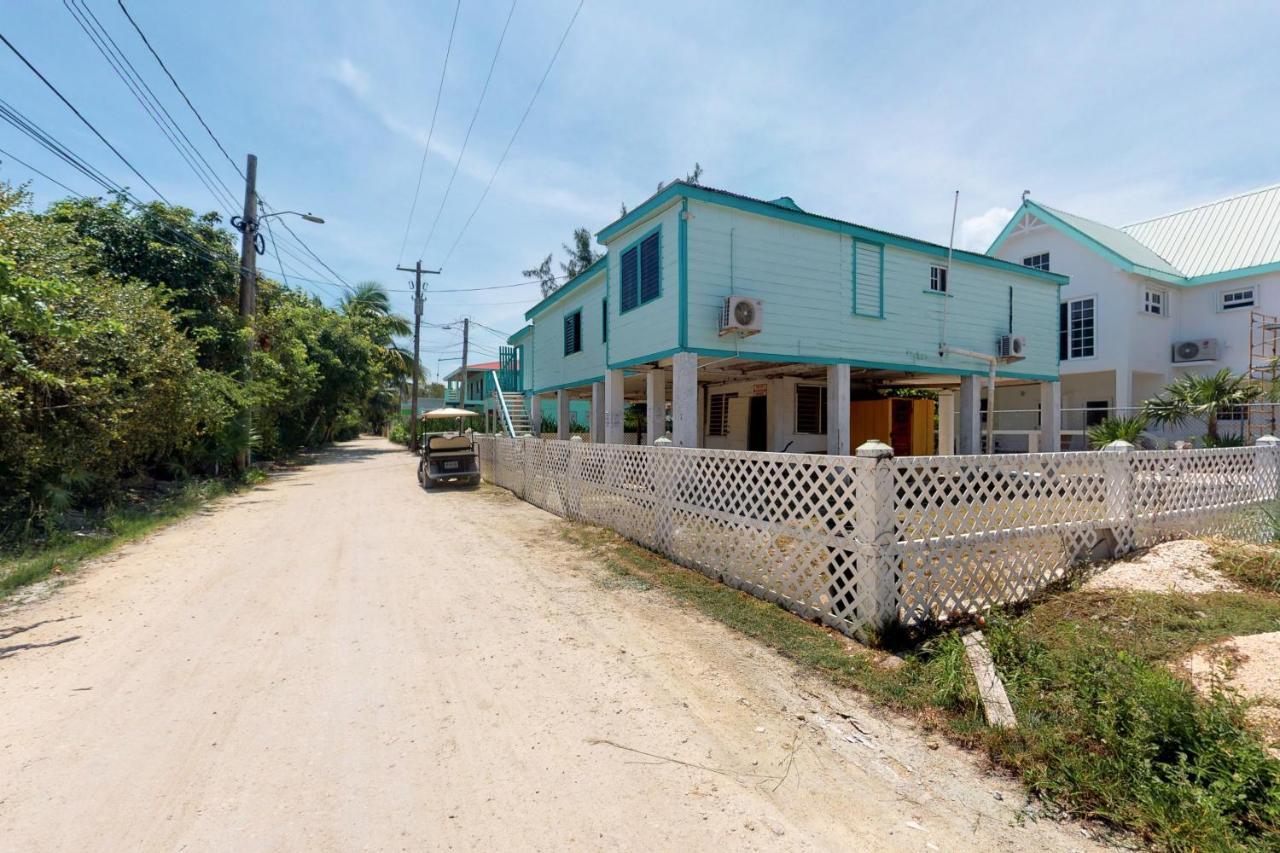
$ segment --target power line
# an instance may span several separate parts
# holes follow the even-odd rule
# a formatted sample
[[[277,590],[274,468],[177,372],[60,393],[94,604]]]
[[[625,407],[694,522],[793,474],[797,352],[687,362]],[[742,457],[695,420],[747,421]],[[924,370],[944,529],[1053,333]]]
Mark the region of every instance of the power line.
[[[445,266],[482,205],[511,149],[551,71],[586,0],[580,0],[564,32],[512,135],[479,199],[441,264],[441,269]]]
[[[87,5],[81,10],[76,5],[75,0],[63,0],[64,6],[110,66],[117,77],[121,80],[168,141],[214,198],[217,206],[225,212],[234,209],[234,200],[224,182],[219,189],[214,182],[222,183],[220,178],[212,170],[148,85]],[[182,147],[179,137],[185,140],[190,152]]]
[[[439,107],[453,39],[460,8],[461,0],[457,1],[443,63],[427,139],[419,169],[416,186],[401,245],[397,263],[397,267],[403,264],[403,255],[411,228],[421,188],[423,176],[430,148]]]
[[[469,139],[482,107],[507,32],[517,4],[517,0],[513,0],[489,67],[477,104],[470,121],[448,182],[419,257],[425,256],[434,234],[460,167]]]
[[[38,175],[55,184],[75,196],[82,199],[86,197],[85,196],[52,177],[2,148],[0,148],[0,154],[10,159],[15,161],[37,175]]]
[[[167,198],[138,171],[128,159],[124,157],[70,101],[4,36],[1,32],[0,39],[80,120],[84,124],[140,179],[166,204],[170,204]]]
[[[119,6],[151,54],[155,59],[210,137],[233,168],[240,175],[241,179],[245,179],[244,172],[230,155],[196,108],[153,47],[140,27],[125,6],[123,0],[117,0]]]
[[[0,98],[0,117],[16,128],[24,133],[97,184],[108,193],[119,192],[123,189],[107,176],[100,172],[42,129],[10,104]]]

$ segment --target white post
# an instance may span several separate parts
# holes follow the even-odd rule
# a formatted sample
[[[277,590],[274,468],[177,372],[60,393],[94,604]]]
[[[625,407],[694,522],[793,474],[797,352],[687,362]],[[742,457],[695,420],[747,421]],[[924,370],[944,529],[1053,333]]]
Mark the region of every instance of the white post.
[[[606,409],[605,400],[605,382],[594,382],[591,387],[592,393],[591,400],[589,437],[592,443],[602,443],[606,440],[605,435],[605,413]]]
[[[542,415],[541,396],[537,394],[530,394],[528,400],[528,405],[530,432],[534,437],[541,437],[542,419]]]
[[[1040,433],[1039,450],[1046,452],[1059,452],[1061,448],[1061,382],[1041,382],[1039,386],[1040,392]]]
[[[850,418],[850,372],[849,365],[840,364],[827,366],[827,455],[848,456],[851,451]]]
[[[1280,496],[1280,439],[1272,435],[1265,435],[1258,438],[1255,443],[1259,450],[1256,462],[1256,467],[1261,498],[1265,500],[1274,500]]]
[[[561,440],[567,440],[570,436],[570,402],[567,389],[560,389],[557,392],[557,438]]]
[[[1115,406],[1117,410],[1111,414],[1115,417],[1126,417],[1129,413],[1124,410],[1133,406],[1132,379],[1132,372],[1127,369],[1115,369]]]
[[[1102,456],[1106,487],[1105,505],[1108,522],[1115,541],[1115,553],[1111,556],[1117,556],[1133,550],[1135,537],[1134,512],[1135,502],[1133,464],[1130,456],[1137,448],[1127,441],[1116,440],[1102,447]]]
[[[659,369],[649,370],[646,376],[646,401],[647,443],[652,444],[660,437],[665,436],[666,404],[666,371]]]
[[[954,455],[956,451],[955,421],[956,405],[956,395],[953,390],[938,391],[938,405],[937,409],[938,427],[938,439],[937,454],[942,455]]]
[[[680,352],[673,355],[673,391],[672,395],[673,443],[681,447],[697,447],[699,443],[698,384],[698,354],[691,352]]]
[[[980,407],[979,398],[981,378],[977,376],[967,375],[962,377],[959,392],[959,408],[960,414],[957,431],[957,453],[972,455],[980,452]]]
[[[855,618],[859,624],[858,633],[864,637],[870,632],[879,633],[897,619],[899,605],[894,575],[894,556],[896,513],[894,504],[893,451],[889,445],[874,439],[859,446],[855,452],[860,462],[855,487],[856,513],[854,522],[858,556],[857,589],[854,601]]]
[[[606,370],[603,386],[604,408],[604,442],[611,444],[621,444],[625,441],[624,414],[625,403],[624,392],[624,370]]]

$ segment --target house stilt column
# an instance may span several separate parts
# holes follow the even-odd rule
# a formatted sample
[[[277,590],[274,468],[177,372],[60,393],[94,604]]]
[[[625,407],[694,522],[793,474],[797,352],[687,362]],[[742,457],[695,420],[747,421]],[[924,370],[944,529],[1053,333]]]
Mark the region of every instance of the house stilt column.
[[[561,389],[556,392],[557,396],[557,438],[561,440],[567,440],[570,436],[570,401],[567,389]]]
[[[956,393],[950,390],[938,391],[938,406],[937,410],[938,424],[938,444],[937,451],[939,455],[954,455],[956,451],[956,436],[955,432],[956,420]]]
[[[1111,414],[1116,417],[1126,417],[1133,413],[1124,411],[1133,406],[1133,375],[1131,370],[1118,368],[1115,372],[1115,406],[1117,410]]]
[[[665,434],[666,395],[666,371],[661,369],[653,369],[646,374],[646,403],[647,407],[646,418],[646,443],[651,444],[658,438]]]
[[[541,396],[537,394],[530,394],[527,399],[527,410],[529,414],[530,431],[536,438],[541,435],[542,412],[541,403]]]
[[[959,414],[956,439],[956,452],[960,454],[976,454],[981,452],[981,441],[980,396],[983,377],[968,375],[962,377],[958,396]]]
[[[850,368],[845,363],[827,366],[827,454],[845,456],[851,455],[850,432]]]
[[[603,386],[604,410],[604,442],[612,444],[622,444],[625,440],[624,413],[625,406],[624,391],[624,370],[606,370]]]
[[[594,382],[591,387],[592,391],[590,414],[590,442],[595,443],[603,443],[606,439],[605,421],[606,417],[606,395],[604,382]]]
[[[1039,451],[1044,452],[1059,452],[1061,448],[1061,382],[1041,382],[1040,387],[1040,442]]]
[[[697,447],[699,443],[698,382],[698,357],[696,353],[688,352],[680,352],[673,355],[673,391],[672,396],[673,444],[682,447]]]

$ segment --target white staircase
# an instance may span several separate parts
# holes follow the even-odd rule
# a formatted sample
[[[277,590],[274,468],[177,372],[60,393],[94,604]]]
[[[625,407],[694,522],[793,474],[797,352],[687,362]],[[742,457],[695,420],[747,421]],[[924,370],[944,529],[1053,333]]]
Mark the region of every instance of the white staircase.
[[[498,374],[495,370],[492,374],[493,384],[495,389],[494,394],[501,416],[502,426],[507,435],[514,437],[520,436],[533,431],[524,395],[520,392],[511,392],[503,391],[499,382]]]

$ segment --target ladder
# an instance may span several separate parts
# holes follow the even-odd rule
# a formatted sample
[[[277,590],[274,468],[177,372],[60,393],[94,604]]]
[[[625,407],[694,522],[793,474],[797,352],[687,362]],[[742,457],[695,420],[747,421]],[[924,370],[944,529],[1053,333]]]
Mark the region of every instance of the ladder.
[[[1255,310],[1250,315],[1249,363],[1247,376],[1265,390],[1268,396],[1273,392],[1280,370],[1280,323],[1276,317]],[[1254,404],[1247,408],[1245,429],[1246,439],[1251,441],[1268,434],[1275,435],[1278,427],[1276,405]]]
[[[491,371],[494,388],[494,397],[498,404],[503,431],[509,436],[516,437],[532,431],[532,426],[527,409],[524,396],[521,392],[509,391],[504,392],[501,386],[498,371]]]

